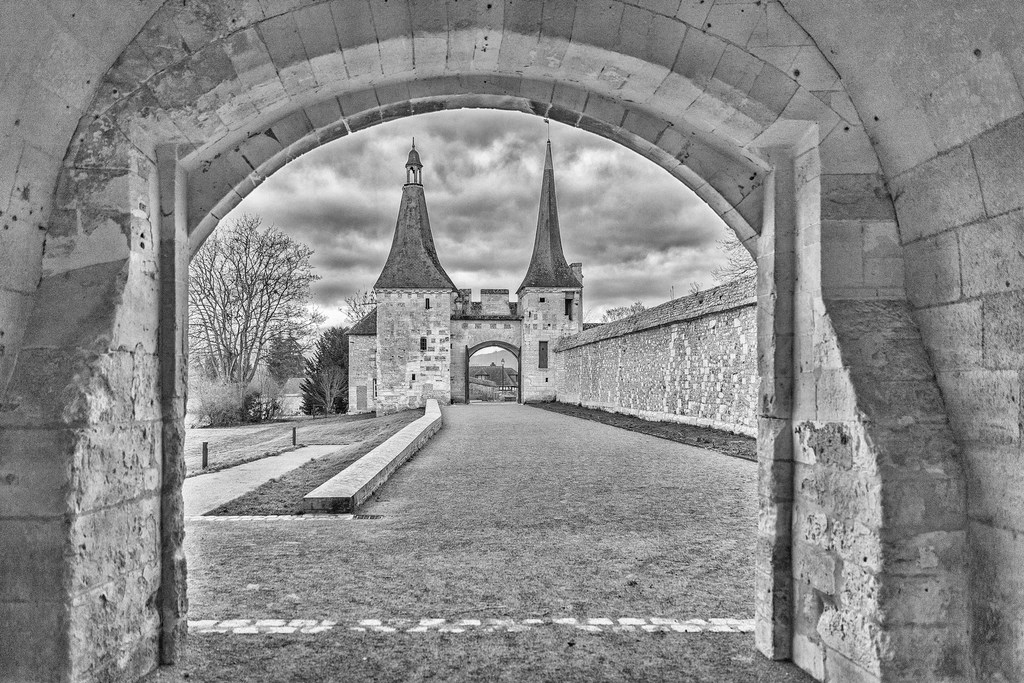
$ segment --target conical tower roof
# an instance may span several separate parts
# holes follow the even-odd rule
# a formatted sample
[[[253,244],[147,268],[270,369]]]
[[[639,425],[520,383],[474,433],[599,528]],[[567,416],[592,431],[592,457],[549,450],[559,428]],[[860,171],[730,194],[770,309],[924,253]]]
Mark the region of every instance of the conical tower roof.
[[[393,241],[386,263],[373,289],[409,288],[414,289],[457,289],[439,262],[432,237],[420,172],[422,167],[418,153],[413,146],[406,166],[408,182],[404,186]]]
[[[517,292],[529,287],[556,288],[580,288],[582,285],[572,271],[564,256],[561,243],[556,202],[554,177],[550,139],[547,144],[537,227],[532,257],[525,277]]]

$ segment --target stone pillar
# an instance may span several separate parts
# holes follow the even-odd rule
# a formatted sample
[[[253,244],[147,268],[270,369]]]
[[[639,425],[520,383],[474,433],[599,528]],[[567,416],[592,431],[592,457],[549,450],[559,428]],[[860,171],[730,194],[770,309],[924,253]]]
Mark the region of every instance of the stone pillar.
[[[176,148],[168,145],[157,150],[159,190],[152,203],[159,208],[160,306],[158,355],[160,363],[160,393],[162,425],[161,512],[160,516],[161,576],[158,598],[160,619],[160,663],[168,665],[179,663],[183,654],[187,630],[186,561],[183,548],[184,528],[182,488],[185,473],[184,454],[184,421],[187,393],[187,299],[189,251],[187,225],[187,173],[178,166]]]
[[[777,148],[773,156],[774,169],[766,179],[764,220],[758,248],[758,370],[761,380],[758,415],[758,537],[755,561],[755,642],[758,649],[772,659],[783,660],[791,658],[793,597],[792,592],[792,553],[793,459],[792,423],[794,340],[793,320],[795,225],[795,166],[793,154],[788,148]]]

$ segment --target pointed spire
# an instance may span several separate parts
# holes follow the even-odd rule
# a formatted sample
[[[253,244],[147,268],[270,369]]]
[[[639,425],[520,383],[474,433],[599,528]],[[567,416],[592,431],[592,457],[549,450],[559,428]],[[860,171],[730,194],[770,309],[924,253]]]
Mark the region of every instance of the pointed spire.
[[[529,287],[576,288],[582,287],[565,258],[561,244],[555,193],[554,175],[550,139],[546,146],[546,154],[537,227],[532,258],[525,277],[517,292]]]
[[[374,287],[376,289],[406,288],[419,289],[457,289],[440,264],[432,238],[423,188],[420,175],[422,167],[418,153],[413,145],[406,165],[407,181],[403,188],[402,197],[392,245],[386,263]]]

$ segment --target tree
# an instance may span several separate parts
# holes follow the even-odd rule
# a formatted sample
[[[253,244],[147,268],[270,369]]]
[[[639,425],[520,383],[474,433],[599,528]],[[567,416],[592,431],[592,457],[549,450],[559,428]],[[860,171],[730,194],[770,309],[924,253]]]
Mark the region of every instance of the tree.
[[[720,283],[730,282],[748,276],[756,274],[756,263],[735,234],[730,231],[727,237],[718,241],[719,245],[726,254],[726,264],[715,268],[712,272],[713,277]]]
[[[346,324],[350,327],[357,323],[376,306],[375,292],[371,289],[365,290],[358,290],[350,296],[344,298],[342,306],[338,309],[344,314]]]
[[[294,336],[278,335],[272,339],[266,355],[266,365],[271,376],[277,383],[285,383],[289,378],[302,376],[305,368],[304,347]]]
[[[309,415],[346,412],[348,405],[348,329],[344,327],[332,327],[324,331],[317,340],[313,349],[312,358],[305,361],[305,375],[301,387],[303,395],[302,412]]]
[[[265,359],[272,340],[278,337],[301,339],[310,335],[322,318],[309,310],[310,284],[319,278],[311,270],[312,249],[295,241],[273,226],[262,228],[260,216],[244,215],[217,231],[191,260],[189,271],[189,350],[196,366],[205,369],[210,377],[221,382],[248,385],[252,380],[261,361]]]
[[[604,313],[601,322],[606,323],[611,322],[631,316],[642,312],[646,310],[646,306],[640,301],[637,301],[632,304],[625,306],[610,308]]]

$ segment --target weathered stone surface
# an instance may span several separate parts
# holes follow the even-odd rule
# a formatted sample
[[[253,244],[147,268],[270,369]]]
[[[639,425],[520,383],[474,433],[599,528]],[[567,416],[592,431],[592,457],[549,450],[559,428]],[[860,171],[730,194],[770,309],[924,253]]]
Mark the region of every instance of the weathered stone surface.
[[[822,220],[892,220],[887,184],[895,195],[906,253],[865,258],[869,240],[849,260],[851,272],[861,268],[863,288],[823,283],[830,297],[898,299],[901,258],[910,301],[921,310],[922,336],[942,378],[942,405],[928,391],[853,393],[879,372],[862,349],[846,354],[847,330],[805,335],[800,371],[772,379],[800,378],[821,404],[815,419],[853,425],[861,418],[856,399],[869,399],[886,428],[866,424],[862,441],[900,471],[882,473],[882,483],[925,474],[910,465],[916,459],[942,469],[952,456],[947,447],[892,427],[947,413],[956,439],[964,445],[978,521],[970,527],[974,554],[991,573],[974,572],[970,654],[940,637],[907,631],[885,653],[908,654],[903,661],[884,659],[878,675],[895,679],[955,680],[966,675],[951,662],[969,662],[976,680],[1024,678],[1016,546],[1021,526],[1013,517],[1021,473],[1008,467],[1000,478],[984,472],[986,454],[1014,447],[1008,398],[1022,367],[1013,344],[1021,292],[1017,219],[992,220],[1020,207],[1018,137],[1023,66],[1019,48],[1020,4],[1003,0],[977,7],[953,0],[918,3],[800,0],[754,3],[644,0],[639,6],[518,3],[486,11],[477,3],[329,3],[338,52],[323,24],[325,4],[244,0],[158,4],[144,3],[13,8],[0,30],[6,93],[0,104],[0,289],[25,294],[34,292],[39,280],[44,225],[49,227],[46,279],[100,264],[106,252],[122,259],[143,259],[130,192],[104,206],[53,201],[55,178],[79,165],[92,169],[129,168],[134,148],[145,151],[166,137],[193,142],[198,163],[316,100],[364,90],[384,77],[411,85],[433,77],[426,95],[459,103],[494,104],[473,90],[493,90],[464,76],[522,75],[523,102],[502,104],[546,114],[557,83],[644,112],[669,125],[694,127],[729,152],[702,166],[702,196],[725,215],[736,208],[757,231],[763,194],[742,190],[744,145],[781,105],[784,117],[815,121],[823,138]],[[64,421],[63,409],[6,408],[26,400],[63,406],[84,391],[98,394],[68,408],[71,420],[123,419],[150,409],[145,402],[119,407],[105,403],[149,388],[119,382],[111,395],[98,384],[62,382],[42,391],[30,385],[93,363],[107,344],[154,334],[149,317],[135,325],[98,305],[90,308],[103,323],[70,316],[62,327],[37,314],[2,318],[4,358],[18,358],[10,377],[19,399],[11,402],[4,379],[4,423],[39,427],[43,420]],[[0,647],[2,669],[19,679],[114,675],[101,663],[71,667],[65,628],[45,609],[37,623],[8,609],[0,624],[58,636],[45,641],[4,629],[2,643],[40,643],[15,655]],[[267,20],[299,27],[277,51],[284,76],[239,67],[225,48],[233,38]],[[848,646],[871,647],[872,641],[825,640],[803,632],[807,668],[839,681],[877,675]],[[376,101],[340,127],[350,131],[419,109],[393,101],[382,114]],[[885,173],[850,174],[870,161],[862,142],[843,143],[841,120],[865,129]],[[126,294],[139,313],[150,307],[144,267],[130,271]],[[857,249],[848,239],[829,245],[806,242],[833,266],[846,266],[836,255]],[[89,378],[144,377],[112,357]],[[21,338],[66,340],[64,358],[43,348],[21,349]],[[46,313],[64,310],[48,301],[63,291],[45,282],[35,302]],[[564,103],[551,114],[577,125],[582,112]],[[684,153],[678,139],[661,135],[672,156]],[[192,223],[204,231],[217,221],[205,214]],[[119,635],[102,629],[90,633],[94,643]],[[97,619],[120,623],[120,612],[97,612]],[[993,403],[970,394],[993,386]],[[299,20],[311,7],[320,7],[317,21]],[[79,339],[65,331],[77,325],[85,332]],[[153,649],[143,643],[137,651],[144,660]],[[291,67],[313,74],[314,86]],[[809,406],[807,390],[795,406]],[[761,637],[771,622],[758,621]]]
[[[755,314],[752,298],[752,281],[748,280],[669,302],[638,315],[601,326],[561,340],[556,348],[565,373],[559,376],[557,400],[637,415],[650,419],[672,420],[706,425],[752,435],[757,432],[757,391],[755,335]]]

